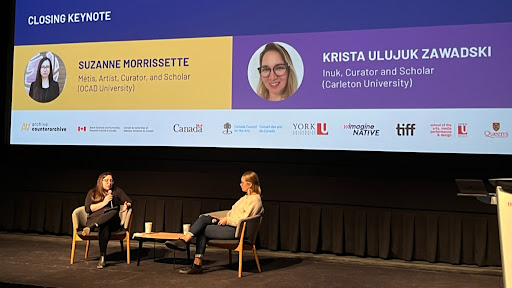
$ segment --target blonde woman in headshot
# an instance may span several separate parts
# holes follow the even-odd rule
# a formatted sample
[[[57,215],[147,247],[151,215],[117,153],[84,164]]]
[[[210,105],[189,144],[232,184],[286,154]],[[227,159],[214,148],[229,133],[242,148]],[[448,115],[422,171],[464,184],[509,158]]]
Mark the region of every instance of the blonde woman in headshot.
[[[179,274],[200,274],[203,272],[202,263],[203,256],[209,239],[219,239],[226,240],[235,239],[236,226],[245,218],[261,214],[263,211],[263,207],[261,199],[261,188],[258,176],[255,172],[247,171],[241,176],[240,185],[241,191],[245,193],[232,207],[228,212],[226,217],[217,218],[207,215],[202,215],[196,220],[182,239],[176,240],[172,240],[165,242],[166,246],[171,249],[183,251],[187,250],[187,243],[194,238],[196,239],[196,252],[193,265],[184,269],[179,270]]]
[[[264,99],[271,101],[280,101],[285,99],[292,95],[298,88],[298,82],[294,66],[290,56],[286,49],[277,43],[271,42],[266,45],[264,49],[260,54],[259,61],[260,66],[258,69],[260,77],[257,89],[257,94]]]

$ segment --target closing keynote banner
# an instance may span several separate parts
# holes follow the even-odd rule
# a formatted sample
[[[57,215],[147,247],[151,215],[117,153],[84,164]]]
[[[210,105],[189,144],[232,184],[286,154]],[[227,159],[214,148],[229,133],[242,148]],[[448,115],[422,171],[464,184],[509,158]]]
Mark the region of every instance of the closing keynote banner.
[[[299,3],[284,15],[264,16],[239,4],[199,1],[201,5],[153,1],[130,6],[120,1],[91,1],[88,5],[55,0],[39,3],[23,0],[16,3],[11,126],[11,144],[221,147],[381,151],[498,154],[512,154],[512,83],[509,70],[512,65],[512,19],[492,23],[453,18],[449,24],[424,19],[390,22],[368,19],[366,27],[355,18],[350,22],[336,21],[336,2],[316,3],[319,13],[311,13]],[[479,7],[465,7],[467,11],[480,12]],[[411,11],[398,11],[396,18],[405,13],[418,13]],[[309,21],[296,21],[307,16]]]

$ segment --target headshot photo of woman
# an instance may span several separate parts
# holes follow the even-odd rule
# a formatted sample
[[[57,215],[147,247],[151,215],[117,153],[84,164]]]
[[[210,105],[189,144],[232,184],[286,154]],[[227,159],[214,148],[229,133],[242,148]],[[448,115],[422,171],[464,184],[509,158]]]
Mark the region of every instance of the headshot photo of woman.
[[[60,92],[59,86],[57,82],[53,79],[53,70],[51,62],[49,58],[43,57],[40,61],[38,67],[35,81],[31,83],[30,88],[29,95],[36,101],[44,103],[49,102],[53,100],[59,96]]]
[[[41,103],[45,103],[53,101],[61,94],[65,81],[65,75],[66,75],[64,66],[59,58],[54,54],[50,52],[43,52],[36,55],[30,59],[25,72],[25,87],[30,97],[34,100]]]
[[[252,87],[258,95],[262,98],[269,101],[279,101],[284,100],[291,96],[299,88],[299,82],[294,62],[289,52],[283,45],[276,42],[272,42],[265,45],[259,55],[257,71],[259,77],[256,88]]]

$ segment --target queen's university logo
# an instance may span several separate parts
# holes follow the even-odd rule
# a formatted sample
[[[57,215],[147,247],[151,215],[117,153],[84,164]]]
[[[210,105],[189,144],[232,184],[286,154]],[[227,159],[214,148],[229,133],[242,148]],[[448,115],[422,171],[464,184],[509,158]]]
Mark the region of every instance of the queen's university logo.
[[[23,123],[21,129],[23,131],[29,131],[30,127],[30,123]]]
[[[500,124],[499,122],[495,122],[494,124],[493,122],[493,130],[497,132],[497,130],[498,132],[500,128]]]

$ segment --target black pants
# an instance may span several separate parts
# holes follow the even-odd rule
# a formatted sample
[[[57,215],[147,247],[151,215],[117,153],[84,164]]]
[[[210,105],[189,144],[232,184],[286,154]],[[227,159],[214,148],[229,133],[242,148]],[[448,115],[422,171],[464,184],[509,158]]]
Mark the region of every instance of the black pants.
[[[211,239],[222,239],[224,240],[235,239],[235,235],[236,227],[225,225],[217,225],[217,221],[213,222],[211,216],[200,215],[190,228],[190,232],[196,237],[196,257],[202,257],[205,252],[208,240]]]
[[[89,225],[96,223],[99,227],[93,227],[91,231],[98,231],[99,242],[100,254],[104,257],[106,254],[107,246],[112,232],[118,231],[120,228],[120,220],[119,215],[117,210],[112,210],[106,213],[105,213],[98,217],[94,223],[86,223]]]

